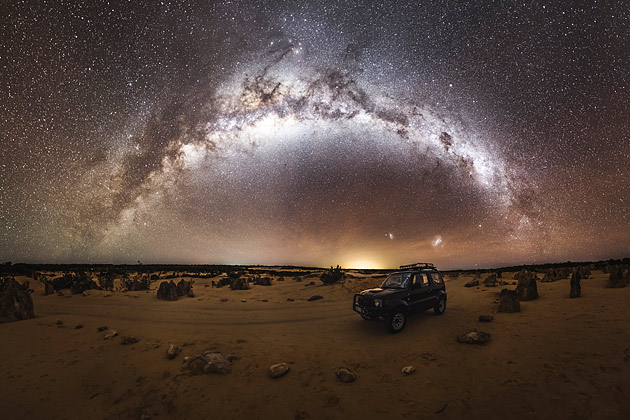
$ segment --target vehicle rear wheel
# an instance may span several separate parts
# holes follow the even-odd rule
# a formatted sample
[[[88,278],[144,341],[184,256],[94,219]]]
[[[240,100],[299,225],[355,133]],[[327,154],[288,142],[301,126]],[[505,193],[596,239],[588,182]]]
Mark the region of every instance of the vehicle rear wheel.
[[[443,314],[446,308],[446,299],[442,298],[440,298],[434,309],[436,315],[440,315]]]
[[[404,328],[406,324],[407,319],[407,315],[404,311],[400,310],[394,310],[386,317],[386,322],[388,330],[393,333],[397,333],[401,332]]]

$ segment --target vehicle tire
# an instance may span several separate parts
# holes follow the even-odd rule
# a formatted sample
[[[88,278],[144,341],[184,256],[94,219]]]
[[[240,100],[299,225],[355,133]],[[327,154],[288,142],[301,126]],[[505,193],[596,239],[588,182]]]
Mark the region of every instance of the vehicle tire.
[[[386,323],[388,330],[392,333],[400,333],[404,328],[406,324],[407,319],[407,315],[405,311],[401,310],[392,310],[386,318]]]
[[[440,298],[438,301],[438,302],[434,308],[434,311],[436,315],[440,315],[443,314],[446,308],[446,299],[444,298]]]

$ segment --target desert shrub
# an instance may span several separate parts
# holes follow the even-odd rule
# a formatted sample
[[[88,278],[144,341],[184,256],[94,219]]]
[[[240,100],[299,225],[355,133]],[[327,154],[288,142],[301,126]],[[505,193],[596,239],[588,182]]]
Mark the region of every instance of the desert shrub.
[[[104,290],[112,291],[114,287],[114,281],[115,275],[113,271],[107,271],[102,273],[101,273],[99,277],[99,284],[101,289]]]
[[[321,274],[320,279],[324,284],[334,284],[340,280],[344,277],[344,273],[338,264],[334,269],[331,265],[330,269],[325,271]]]
[[[71,275],[70,285],[71,293],[78,294],[91,289],[98,289],[98,285],[96,283],[87,272],[79,272]]]

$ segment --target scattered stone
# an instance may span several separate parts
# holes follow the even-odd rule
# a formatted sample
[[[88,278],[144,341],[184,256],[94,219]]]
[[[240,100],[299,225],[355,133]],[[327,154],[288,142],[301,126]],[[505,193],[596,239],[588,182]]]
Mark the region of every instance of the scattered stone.
[[[109,293],[107,293],[103,296],[106,297],[111,297],[111,294]]]
[[[108,330],[108,327],[106,326],[101,326],[97,328],[97,331],[100,332]]]
[[[117,331],[112,329],[107,329],[109,330],[105,331],[104,339],[107,340],[115,337],[118,336],[118,332]]]
[[[479,285],[479,281],[477,280],[472,280],[468,282],[463,286],[466,287],[474,287]]]
[[[490,322],[494,319],[493,315],[480,315],[479,317],[479,321],[482,322]]]
[[[128,345],[135,344],[139,342],[139,340],[138,338],[125,336],[126,337],[122,337],[121,342],[124,345]]]
[[[220,301],[222,302],[226,302],[229,300],[226,298],[221,298]]]
[[[474,329],[470,331],[457,337],[457,341],[461,343],[476,344],[485,343],[491,340],[491,334],[482,331],[477,329]]]
[[[29,286],[28,282],[22,285],[12,277],[0,278],[0,323],[12,322],[17,321],[34,318],[34,308],[32,299],[30,295]]]
[[[323,299],[323,296],[319,295],[313,295],[315,296],[311,296],[308,300],[309,301],[313,301]]]
[[[518,297],[519,301],[526,301],[533,300],[538,298],[537,287],[537,276],[532,273],[528,273],[519,279],[518,284],[516,290]]]
[[[303,277],[297,276],[295,278],[296,283],[297,282],[302,282],[303,279],[301,278]]]
[[[77,324],[75,327],[75,329],[81,329],[85,326],[82,324]]]
[[[345,383],[349,383],[354,381],[355,379],[356,381],[357,376],[353,371],[347,368],[339,368],[336,373],[336,375],[338,379]]]
[[[406,366],[401,369],[402,373],[406,375],[410,375],[414,373],[415,371],[415,367],[410,365],[411,366]]]
[[[500,300],[499,305],[498,312],[512,313],[516,312],[520,312],[520,304],[516,290],[502,289],[500,295]]]
[[[272,285],[272,281],[271,278],[267,277],[256,277],[254,281],[255,285],[266,286],[270,286]]]
[[[311,286],[315,286],[316,284],[316,283],[312,281],[304,285],[306,287]]]
[[[448,405],[447,403],[444,403],[439,409],[435,411],[435,414],[440,414],[446,410]]]
[[[581,296],[581,287],[580,285],[581,275],[579,270],[575,270],[572,275],[570,282],[570,298],[576,298]]]
[[[270,377],[275,378],[280,377],[285,375],[289,372],[290,368],[286,363],[279,363],[271,366],[270,365],[269,372],[268,372]]]
[[[284,281],[284,277],[282,276],[281,276],[276,280],[279,282],[280,282]]]
[[[301,420],[309,418],[311,416],[304,410],[297,410],[295,415],[294,418],[296,420]]]
[[[287,298],[287,301],[293,302],[295,300],[292,298]]]
[[[182,350],[178,347],[173,344],[170,344],[168,349],[167,350],[166,354],[166,358],[170,360],[174,359]]]
[[[157,298],[159,299],[171,301],[176,301],[178,298],[178,289],[176,284],[172,280],[168,282],[166,281],[161,282],[157,292]]]
[[[52,294],[56,293],[55,292],[54,286],[50,283],[45,283],[44,286],[44,295],[46,296]]]
[[[219,352],[211,351],[206,351],[202,353],[194,356],[185,357],[183,362],[182,369],[189,371],[189,375],[194,375],[214,373],[224,374],[231,373],[232,360],[237,358],[233,356],[226,356]]]
[[[246,303],[247,302],[244,298],[243,300],[242,298],[241,303]]]
[[[56,319],[56,325],[63,325],[63,321],[58,319],[57,321]]]
[[[263,299],[262,302],[268,302],[268,299]]]

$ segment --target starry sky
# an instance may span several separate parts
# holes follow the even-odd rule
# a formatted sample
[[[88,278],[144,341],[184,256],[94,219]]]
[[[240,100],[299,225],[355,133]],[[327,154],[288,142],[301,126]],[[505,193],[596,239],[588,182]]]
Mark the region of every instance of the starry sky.
[[[5,1],[0,10],[0,260],[18,262],[287,264],[368,268],[389,268],[416,261],[431,261],[445,269],[628,257],[630,251],[630,3],[622,1],[330,1],[39,1]]]

